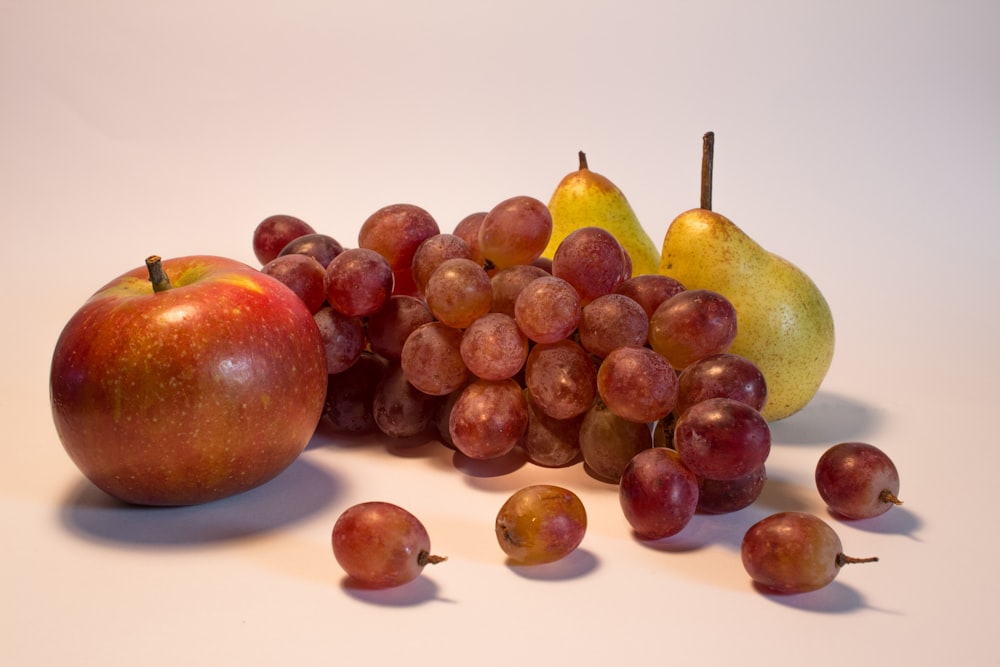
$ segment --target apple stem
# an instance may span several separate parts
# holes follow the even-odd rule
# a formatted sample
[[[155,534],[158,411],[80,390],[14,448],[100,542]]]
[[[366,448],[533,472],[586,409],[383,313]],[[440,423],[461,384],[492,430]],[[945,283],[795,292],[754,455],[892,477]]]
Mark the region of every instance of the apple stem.
[[[713,174],[714,152],[714,132],[710,131],[703,135],[700,205],[701,209],[712,211],[712,190]]]
[[[156,255],[151,255],[145,261],[149,275],[149,280],[152,284],[154,292],[160,292],[168,290],[173,287],[167,275],[163,269],[161,257]]]
[[[579,170],[588,170],[588,165],[586,155],[584,151],[579,151],[578,155],[579,161]]]

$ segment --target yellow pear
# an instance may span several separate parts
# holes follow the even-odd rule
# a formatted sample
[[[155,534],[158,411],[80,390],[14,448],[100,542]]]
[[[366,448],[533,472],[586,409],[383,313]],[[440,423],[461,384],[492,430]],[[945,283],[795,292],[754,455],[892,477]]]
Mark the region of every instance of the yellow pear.
[[[787,260],[765,249],[724,216],[711,210],[712,133],[706,133],[704,144],[701,207],[682,213],[672,221],[664,237],[660,272],[676,279],[689,289],[708,289],[718,292],[731,301],[737,313],[737,336],[729,351],[748,358],[759,367],[767,382],[768,398],[761,414],[770,421],[786,418],[802,409],[816,394],[830,366],[834,350],[834,323],[829,305],[819,289],[806,273]]]
[[[549,243],[542,256],[551,259],[560,242],[571,232],[582,227],[595,226],[611,232],[628,252],[632,262],[633,275],[657,273],[661,261],[658,249],[638,220],[630,204],[620,189],[606,177],[589,170],[585,153],[581,151],[579,155],[579,169],[566,175],[558,185],[552,195],[548,206],[553,220],[553,229]]]

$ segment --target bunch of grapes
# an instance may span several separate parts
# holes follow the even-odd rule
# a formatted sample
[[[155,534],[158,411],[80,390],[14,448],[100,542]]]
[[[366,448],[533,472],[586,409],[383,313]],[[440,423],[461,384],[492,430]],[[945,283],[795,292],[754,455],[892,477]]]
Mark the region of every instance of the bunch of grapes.
[[[631,258],[618,240],[605,229],[584,226],[565,237],[549,260],[541,257],[553,230],[548,207],[533,197],[517,196],[461,220],[450,232],[444,232],[424,208],[400,203],[376,211],[362,224],[355,247],[347,248],[292,216],[273,216],[261,222],[254,234],[254,249],[263,269],[293,289],[312,310],[327,350],[329,379],[324,418],[335,430],[352,433],[379,432],[394,439],[428,434],[471,459],[494,459],[520,449],[528,460],[544,468],[582,464],[592,476],[617,485],[623,515],[639,539],[660,539],[680,532],[696,513],[731,513],[754,503],[764,488],[772,435],[761,413],[768,397],[765,377],[751,361],[728,351],[737,333],[736,309],[721,293],[688,288],[666,275],[632,275]],[[888,490],[875,501],[836,487],[841,475],[824,473],[846,459],[829,455],[816,478],[833,511],[870,517],[897,502],[895,470],[880,473]],[[569,542],[536,545],[537,553],[569,553],[582,538],[583,518]],[[498,541],[510,554],[512,529],[498,525]],[[885,462],[865,450],[868,469],[886,471]],[[545,504],[534,504],[532,511],[546,513]]]

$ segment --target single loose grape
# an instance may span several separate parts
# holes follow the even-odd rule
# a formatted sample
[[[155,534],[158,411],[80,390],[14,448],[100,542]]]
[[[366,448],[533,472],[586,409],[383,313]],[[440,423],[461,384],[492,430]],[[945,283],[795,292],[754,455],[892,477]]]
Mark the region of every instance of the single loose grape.
[[[583,540],[587,526],[587,517],[584,505],[576,494],[569,490],[555,485],[541,484],[524,487],[512,494],[500,509],[496,517],[495,532],[500,547],[514,564],[541,564],[557,561],[572,553]]]
[[[830,447],[818,460],[815,472],[817,489],[831,511],[849,519],[865,519],[883,514],[895,505],[903,504],[898,498],[900,482],[898,472],[892,460],[880,449],[867,443],[855,442],[845,442]]]
[[[855,558],[844,555],[840,538],[830,526],[814,515],[803,512],[788,511],[770,515],[749,528],[741,542],[741,556],[744,567],[754,582],[766,588],[781,593],[800,593],[816,590],[831,583],[845,564],[875,562],[877,558]]]
[[[413,514],[397,505],[381,501],[371,501],[354,505],[343,512],[335,522],[332,532],[332,547],[335,558],[348,575],[360,586],[379,589],[394,587],[407,583],[419,576],[426,565],[442,562],[446,558],[431,554],[429,536],[425,527]]]

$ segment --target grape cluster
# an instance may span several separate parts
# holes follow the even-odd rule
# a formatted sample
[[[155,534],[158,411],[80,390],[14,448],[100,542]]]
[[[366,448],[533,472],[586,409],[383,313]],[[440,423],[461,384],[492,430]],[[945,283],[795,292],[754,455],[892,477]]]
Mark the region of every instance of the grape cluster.
[[[728,351],[737,333],[737,312],[723,294],[688,288],[665,275],[632,275],[631,257],[618,240],[604,228],[583,227],[566,236],[549,260],[541,257],[553,229],[548,207],[533,197],[517,196],[461,220],[450,232],[442,231],[428,211],[407,203],[380,208],[362,224],[355,247],[347,247],[290,216],[273,216],[261,222],[254,234],[254,250],[264,270],[288,285],[310,306],[326,346],[329,376],[324,419],[336,430],[349,433],[379,432],[394,439],[428,434],[471,459],[494,459],[520,449],[529,462],[549,468],[581,464],[592,476],[617,486],[622,513],[638,539],[655,540],[677,534],[697,513],[732,513],[755,502],[764,488],[772,434],[761,412],[767,400],[766,379],[751,361]],[[496,532],[500,547],[515,561],[543,563],[568,555],[581,541],[587,520],[578,498],[566,489],[538,486],[516,493],[498,513]],[[852,442],[832,449],[817,465],[817,487],[833,512],[852,518],[872,517],[897,503],[898,477],[890,461],[871,447]],[[806,590],[807,584],[789,580],[795,568],[770,566],[765,561],[781,531],[758,528],[747,533],[743,557],[750,576],[777,590]],[[840,548],[824,530],[794,516],[791,542]],[[534,526],[561,526],[526,536],[525,529]],[[826,581],[833,566],[825,562],[822,577],[807,582]],[[409,559],[407,578],[419,571]]]

